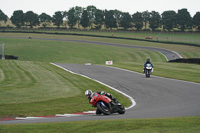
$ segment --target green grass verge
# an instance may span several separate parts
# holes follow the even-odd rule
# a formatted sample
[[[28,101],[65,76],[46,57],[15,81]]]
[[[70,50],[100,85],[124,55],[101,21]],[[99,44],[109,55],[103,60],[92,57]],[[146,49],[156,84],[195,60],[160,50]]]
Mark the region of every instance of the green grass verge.
[[[86,111],[94,109],[89,105],[88,101],[84,95],[84,91],[88,89],[92,89],[94,91],[104,91],[112,93],[121,102],[126,106],[130,106],[130,101],[125,97],[106,87],[89,79],[72,74],[61,69],[48,63],[43,62],[11,61],[0,61],[0,85],[0,116],[23,116],[50,115],[54,115],[58,113],[64,114],[65,113],[73,113],[81,111]]]
[[[1,89],[0,98],[1,96],[0,104],[4,104],[5,103],[9,104],[22,103],[36,102],[50,100],[57,98],[73,97],[74,96],[80,94],[80,92],[78,88],[74,86],[70,81],[66,82],[66,80],[60,75],[59,71],[52,67],[49,63],[35,62],[13,61],[1,61],[1,73],[2,77],[1,82]],[[12,99],[12,97],[15,97],[15,100]]]
[[[200,83],[200,77],[199,79],[200,71],[199,73],[200,68],[198,64],[176,63],[166,63],[154,62],[154,72],[151,74],[153,75],[170,78],[174,79],[178,79],[188,81],[197,82],[195,83]],[[141,64],[139,63],[121,62],[123,63],[113,65],[120,68],[122,68],[138,72],[142,72]]]
[[[162,41],[177,42],[181,42],[195,44],[199,44],[200,46],[200,34],[186,33],[175,33],[153,32],[124,32],[126,31],[119,32],[121,31],[113,32],[108,32],[102,31],[104,32],[88,31],[62,31],[64,32],[58,31],[59,34],[59,32],[64,33],[73,33],[84,34],[99,35],[106,36],[123,37],[134,38],[141,39],[145,39],[145,37],[150,36],[152,37],[152,40],[158,41],[156,40]]]
[[[60,30],[56,31],[56,30],[51,31],[47,31],[45,30],[44,32],[55,33],[69,33],[74,34],[91,35],[96,35],[112,37],[121,37],[132,38],[141,39],[145,39],[145,37],[150,36],[153,38],[151,40],[157,41],[174,42],[187,43],[191,44],[195,44],[200,45],[200,34],[198,33],[192,33],[184,32],[186,33],[172,32],[147,32],[127,31],[94,31],[90,30],[86,31],[66,30]],[[35,30],[38,32],[43,32],[42,30]],[[27,31],[30,32],[30,31],[31,30]],[[23,29],[22,31],[24,31]]]
[[[48,123],[30,124],[26,124],[4,125],[0,125],[0,132],[8,132],[23,133],[28,132],[33,133],[37,132],[50,133],[58,132],[69,133],[73,132],[84,133],[94,133],[92,132],[99,133],[152,133],[199,133],[200,131],[200,117],[182,117],[180,118],[164,118],[142,119],[133,119],[111,120],[100,120],[84,121],[72,122]]]
[[[93,64],[104,64],[106,60],[112,60],[115,62],[120,62],[124,60],[127,61],[132,62],[144,62],[144,61],[149,54],[155,54],[155,61],[165,61],[165,58],[158,53],[146,50],[136,49],[125,48],[121,47],[105,46],[93,44],[83,43],[72,42],[54,41],[43,40],[29,39],[23,39],[5,38],[0,39],[6,44],[5,46],[6,54],[10,55],[15,55],[19,57],[19,60],[28,61],[56,62],[67,63],[76,63],[81,64],[89,62]]]
[[[142,66],[144,61],[146,57],[150,57],[155,65],[155,70],[153,74],[155,75],[185,80],[196,82],[200,83],[200,79],[198,78],[199,72],[199,65],[195,64],[170,63],[166,63],[166,61],[163,56],[156,52],[138,49],[123,48],[121,47],[103,46],[94,44],[80,43],[71,42],[53,41],[39,40],[31,39],[27,39],[1,38],[6,44],[5,48],[7,54],[11,54],[19,56],[19,60],[30,61],[46,61],[51,62],[70,63],[74,63],[83,64],[89,62],[93,64],[104,64],[106,60],[114,60],[114,66],[123,68],[139,72],[142,72]],[[101,41],[105,42],[125,44],[132,45],[155,47],[163,48],[178,52],[181,56],[188,58],[200,58],[200,47],[183,46],[179,45],[164,44],[150,43],[137,41],[109,39],[105,39],[99,40],[99,38],[84,37],[78,38],[75,36],[66,36],[46,35],[30,34],[34,37],[39,37],[61,39],[75,39],[95,41]],[[25,36],[25,34],[3,34],[9,36]],[[184,76],[182,75],[184,72]]]
[[[130,40],[115,39],[107,38],[94,37],[80,36],[61,35],[52,35],[40,34],[36,34],[26,33],[28,34],[20,33],[17,34],[13,33],[1,33],[0,32],[1,42],[7,44],[11,42],[7,42],[8,38],[7,40],[3,40],[7,37],[24,37],[28,38],[28,36],[30,36],[34,38],[43,38],[60,39],[68,39],[81,40],[94,41],[110,43],[122,44],[140,46],[155,47],[162,48],[177,52],[178,53],[183,57],[186,58],[200,58],[200,47],[189,46],[181,45],[167,44],[150,42],[146,42]],[[57,44],[59,44],[58,42]],[[46,48],[45,46],[44,48]]]

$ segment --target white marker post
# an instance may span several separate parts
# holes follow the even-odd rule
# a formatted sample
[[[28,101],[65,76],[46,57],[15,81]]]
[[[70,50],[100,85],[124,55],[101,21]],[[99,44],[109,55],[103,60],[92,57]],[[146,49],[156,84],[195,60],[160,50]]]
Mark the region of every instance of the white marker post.
[[[4,44],[0,45],[1,47],[2,45],[2,60],[6,59],[5,58],[4,53]]]

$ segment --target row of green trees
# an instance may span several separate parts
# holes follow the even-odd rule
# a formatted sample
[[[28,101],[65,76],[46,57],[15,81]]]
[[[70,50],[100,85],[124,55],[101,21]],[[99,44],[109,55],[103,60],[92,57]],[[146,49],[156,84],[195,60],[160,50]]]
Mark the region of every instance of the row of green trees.
[[[77,24],[80,29],[82,25],[83,28],[92,27],[90,28],[101,29],[103,25],[106,29],[120,28],[128,29],[131,28],[135,28],[139,30],[150,28],[153,32],[154,31],[159,28],[164,28],[162,29],[170,31],[176,28],[181,29],[181,31],[185,31],[187,29],[197,28],[200,32],[200,12],[196,12],[196,13],[192,18],[187,9],[180,9],[177,13],[174,11],[165,11],[161,14],[155,11],[151,11],[137,12],[132,15],[126,12],[122,12],[118,10],[102,10],[98,9],[94,6],[89,6],[86,8],[76,6],[72,8],[67,11],[57,11],[52,17],[44,12],[40,16],[32,11],[29,11],[25,13],[21,10],[14,11],[10,19],[14,25],[18,28],[25,26],[29,26],[31,27],[41,25],[44,27],[46,27],[53,23],[55,26],[59,27],[62,25],[68,26],[73,29]],[[7,21],[8,17],[0,10],[0,21]],[[62,20],[66,19],[66,21]]]

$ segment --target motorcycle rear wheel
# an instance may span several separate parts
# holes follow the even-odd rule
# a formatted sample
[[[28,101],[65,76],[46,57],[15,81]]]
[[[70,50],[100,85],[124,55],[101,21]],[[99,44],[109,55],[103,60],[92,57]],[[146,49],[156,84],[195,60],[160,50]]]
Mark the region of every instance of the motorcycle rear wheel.
[[[119,107],[118,105],[118,111],[116,111],[120,114],[124,114],[125,113],[125,109],[124,106],[120,105]]]

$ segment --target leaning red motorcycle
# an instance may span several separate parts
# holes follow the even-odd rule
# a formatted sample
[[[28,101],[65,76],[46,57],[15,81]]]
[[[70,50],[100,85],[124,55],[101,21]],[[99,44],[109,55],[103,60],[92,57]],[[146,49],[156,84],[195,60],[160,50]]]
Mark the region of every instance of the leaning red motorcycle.
[[[122,104],[113,102],[110,98],[104,95],[101,95],[96,93],[95,95],[94,93],[90,102],[93,106],[93,107],[97,107],[96,114],[99,114],[103,113],[105,115],[109,115],[113,113],[125,114],[123,113],[125,113],[125,109]]]

